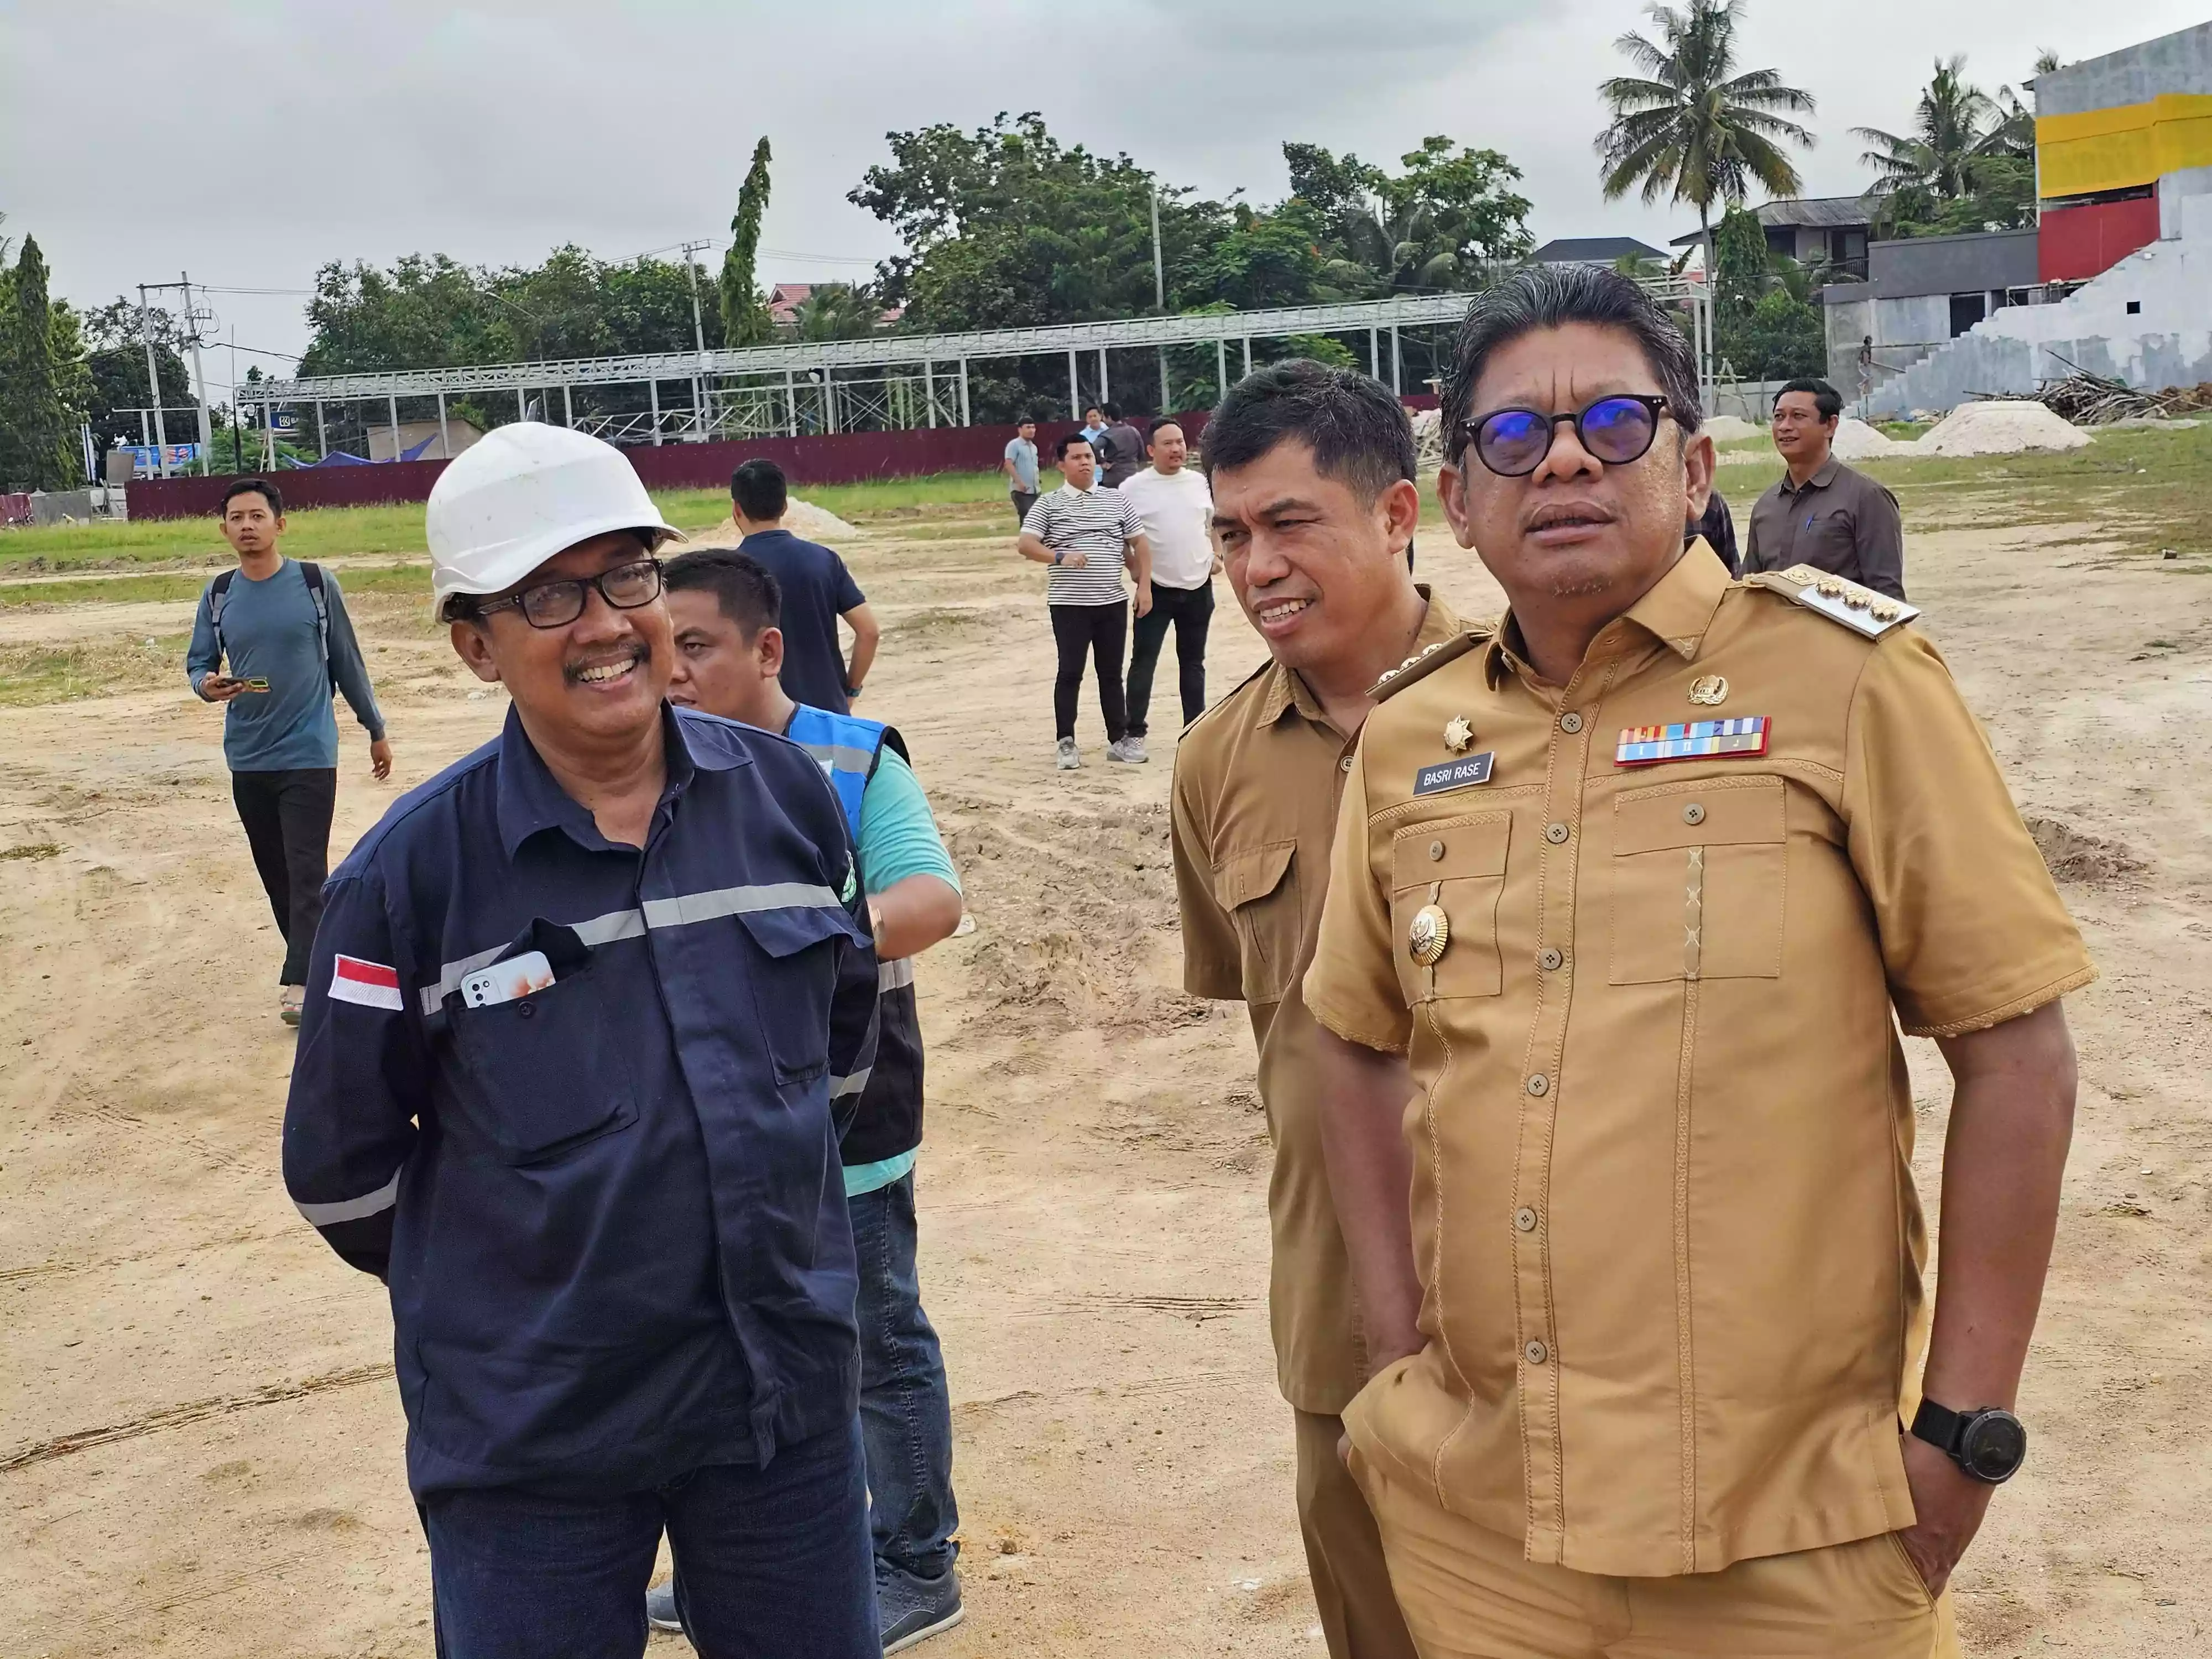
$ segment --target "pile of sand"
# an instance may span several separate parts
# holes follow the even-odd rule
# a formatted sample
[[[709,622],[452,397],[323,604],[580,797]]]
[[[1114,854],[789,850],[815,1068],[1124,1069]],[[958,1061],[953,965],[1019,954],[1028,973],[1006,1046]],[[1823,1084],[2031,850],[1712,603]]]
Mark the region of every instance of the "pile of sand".
[[[1956,457],[2071,450],[2089,445],[2091,438],[2040,403],[2023,400],[1990,400],[1962,404],[1909,448],[1909,453]]]
[[[857,533],[856,528],[830,512],[793,496],[788,501],[782,526],[803,538],[819,541],[835,537],[849,537]],[[690,545],[699,548],[736,547],[743,538],[732,516],[712,529],[690,533]]]
[[[1916,453],[1914,445],[1900,443],[1864,422],[1849,415],[1840,422],[1832,453],[1847,463],[1859,460],[1901,457]]]
[[[1736,416],[1722,414],[1711,416],[1704,422],[1700,429],[1717,444],[1765,435],[1765,428]]]

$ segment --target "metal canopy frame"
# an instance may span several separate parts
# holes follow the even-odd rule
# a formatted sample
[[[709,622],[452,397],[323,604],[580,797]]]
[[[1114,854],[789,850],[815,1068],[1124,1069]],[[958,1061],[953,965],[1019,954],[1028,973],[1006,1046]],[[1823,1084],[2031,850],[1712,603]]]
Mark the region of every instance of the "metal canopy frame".
[[[1307,334],[1369,334],[1370,370],[1395,386],[1401,379],[1399,329],[1460,321],[1474,295],[1449,293],[1258,311],[1212,313],[946,334],[880,334],[860,339],[766,345],[743,349],[480,365],[266,380],[237,389],[240,405],[268,410],[281,406],[375,401],[395,415],[397,398],[442,398],[467,392],[563,393],[577,386],[638,385],[651,387],[655,405],[661,383],[752,381],[770,375],[786,400],[793,384],[802,398],[836,370],[902,368],[920,372],[921,396],[898,401],[919,405],[931,426],[955,410],[966,424],[968,366],[971,361],[1064,355],[1070,363],[1070,399],[1079,397],[1078,354],[1097,354],[1100,384],[1094,396],[1104,398],[1105,352],[1133,348],[1211,344],[1225,390],[1230,342],[1242,342],[1244,370],[1249,372],[1252,339]],[[1705,286],[1677,276],[1638,279],[1655,301],[1686,306],[1705,405],[1712,401],[1711,298]],[[695,433],[713,420],[672,422]],[[710,407],[722,387],[709,384],[705,401]],[[1382,334],[1390,334],[1386,374]],[[663,441],[657,421],[647,441]]]

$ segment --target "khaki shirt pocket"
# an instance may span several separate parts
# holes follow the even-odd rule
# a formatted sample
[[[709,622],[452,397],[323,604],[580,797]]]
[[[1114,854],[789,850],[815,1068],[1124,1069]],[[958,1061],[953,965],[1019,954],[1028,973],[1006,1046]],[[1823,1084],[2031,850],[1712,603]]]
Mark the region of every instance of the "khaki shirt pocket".
[[[1498,908],[1504,885],[1511,813],[1501,811],[1467,815],[1405,827],[1392,836],[1391,945],[1407,1006],[1428,1000],[1496,996],[1502,990],[1502,965],[1498,937]],[[1424,965],[1413,958],[1412,936],[1415,918],[1431,904],[1443,911],[1449,930],[1443,951],[1432,964]]]
[[[1288,994],[1294,981],[1303,923],[1295,860],[1297,842],[1287,839],[1224,854],[1213,866],[1213,887],[1218,902],[1231,914],[1237,936],[1242,967],[1241,993],[1247,1004],[1276,1004]]]
[[[1609,982],[1615,985],[1721,978],[1777,978],[1781,971],[1787,856],[1784,781],[1776,776],[1736,776],[1670,783],[1626,792],[1614,804]]]

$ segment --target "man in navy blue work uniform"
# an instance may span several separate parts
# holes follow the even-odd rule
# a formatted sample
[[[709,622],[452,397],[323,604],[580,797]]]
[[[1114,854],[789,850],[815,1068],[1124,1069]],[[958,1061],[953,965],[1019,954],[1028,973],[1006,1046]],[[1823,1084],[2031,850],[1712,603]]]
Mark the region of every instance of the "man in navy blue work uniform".
[[[445,470],[428,507],[434,589],[459,656],[513,698],[502,735],[400,801],[336,872],[317,939],[283,1137],[286,1186],[341,1257],[389,1283],[411,1485],[428,1539],[441,1659],[637,1659],[647,1638],[643,1598],[665,1524],[687,1633],[708,1658],[873,1659],[879,1650],[857,1394],[856,1274],[837,1144],[872,1065],[878,975],[843,811],[816,762],[784,738],[665,703],[674,653],[654,547],[671,532],[618,451],[565,428],[518,422],[491,434]]]

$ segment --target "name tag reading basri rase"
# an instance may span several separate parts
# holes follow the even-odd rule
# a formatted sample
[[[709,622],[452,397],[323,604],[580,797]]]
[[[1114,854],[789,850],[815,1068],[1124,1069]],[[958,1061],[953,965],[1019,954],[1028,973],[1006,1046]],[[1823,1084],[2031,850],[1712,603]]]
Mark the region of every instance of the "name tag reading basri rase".
[[[1487,783],[1491,780],[1495,751],[1486,751],[1422,768],[1417,773],[1413,793],[1416,797]]]

